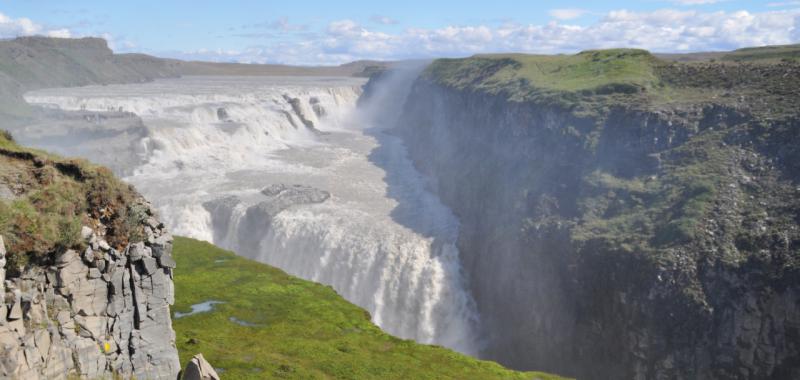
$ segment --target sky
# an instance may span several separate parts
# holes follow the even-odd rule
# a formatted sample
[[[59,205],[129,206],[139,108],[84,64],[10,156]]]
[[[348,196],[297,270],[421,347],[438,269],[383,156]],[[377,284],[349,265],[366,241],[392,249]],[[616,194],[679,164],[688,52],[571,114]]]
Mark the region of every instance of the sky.
[[[0,0],[0,39],[25,35],[47,35],[57,37],[99,36],[107,39],[114,52],[139,52],[165,57],[232,62],[331,65],[362,59],[391,60],[442,57],[460,57],[480,53],[507,52],[542,53],[573,53],[589,49],[620,47],[644,48],[656,52],[683,52],[736,49],[740,47],[800,43],[800,0],[749,1],[727,0],[684,0],[598,1],[469,0],[335,1],[300,0],[262,1],[248,0],[204,1],[162,0],[112,1]]]

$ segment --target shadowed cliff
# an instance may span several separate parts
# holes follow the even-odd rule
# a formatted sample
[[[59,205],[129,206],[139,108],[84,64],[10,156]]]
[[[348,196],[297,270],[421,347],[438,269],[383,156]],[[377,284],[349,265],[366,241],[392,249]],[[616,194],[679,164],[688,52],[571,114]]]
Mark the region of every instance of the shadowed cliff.
[[[439,195],[461,220],[459,250],[483,322],[482,333],[488,343],[484,356],[517,368],[539,368],[589,378],[790,378],[800,372],[800,347],[796,342],[800,317],[800,243],[798,189],[800,70],[795,46],[737,51],[716,59],[689,63],[666,62],[642,50],[600,50],[565,56],[493,55],[434,61],[414,84],[397,127],[419,169],[429,175]],[[378,75],[366,89],[381,85]]]

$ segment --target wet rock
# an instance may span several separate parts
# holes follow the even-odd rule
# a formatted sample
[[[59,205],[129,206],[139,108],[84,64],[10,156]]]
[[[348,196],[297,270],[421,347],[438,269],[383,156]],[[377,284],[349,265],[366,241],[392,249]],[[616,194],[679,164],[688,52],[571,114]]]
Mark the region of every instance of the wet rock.
[[[298,117],[305,127],[311,130],[316,131],[314,120],[316,120],[316,116],[313,111],[309,112],[304,104],[301,99],[289,97],[288,95],[284,95],[284,99],[290,104],[294,114]]]
[[[221,107],[217,109],[217,118],[219,121],[223,121],[225,122],[230,121],[230,117],[228,114],[226,109],[222,107]]]

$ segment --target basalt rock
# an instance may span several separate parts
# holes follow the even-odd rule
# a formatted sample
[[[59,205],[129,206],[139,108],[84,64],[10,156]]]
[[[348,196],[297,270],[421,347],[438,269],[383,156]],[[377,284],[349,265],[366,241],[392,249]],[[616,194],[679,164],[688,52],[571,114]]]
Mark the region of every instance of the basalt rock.
[[[510,100],[502,93],[450,87],[423,76],[414,84],[395,132],[402,136],[417,167],[431,178],[431,186],[460,219],[459,250],[481,318],[486,345],[481,355],[517,369],[537,369],[590,379],[787,379],[800,377],[800,242],[797,156],[798,116],[773,121],[758,115],[759,110],[745,104],[722,105],[711,102],[655,107],[635,100],[583,115],[554,102]]]
[[[0,378],[27,379],[65,379],[74,376],[93,379],[115,376],[145,379],[176,379],[180,368],[170,316],[170,306],[174,301],[174,289],[172,280],[171,237],[163,228],[153,230],[154,242],[135,242],[119,252],[106,244],[99,244],[106,252],[88,262],[75,250],[66,250],[57,255],[54,265],[47,267],[31,267],[17,277],[4,282],[4,271],[0,272],[0,296],[0,347],[3,353],[0,357]],[[84,227],[81,234],[87,243],[93,241],[106,242],[97,232],[105,229]],[[5,249],[0,237],[0,264],[4,264]],[[160,257],[153,257],[153,252],[158,252]]]

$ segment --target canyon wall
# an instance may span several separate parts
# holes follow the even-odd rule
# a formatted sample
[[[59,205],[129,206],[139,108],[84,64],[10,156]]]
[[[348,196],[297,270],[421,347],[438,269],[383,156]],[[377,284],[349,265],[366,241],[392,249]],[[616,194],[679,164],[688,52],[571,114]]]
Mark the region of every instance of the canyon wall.
[[[667,107],[631,104],[611,107],[595,114],[581,114],[556,102],[511,100],[508,94],[449,86],[428,73],[416,80],[396,128],[418,169],[431,177],[433,189],[461,221],[458,249],[482,321],[483,357],[517,368],[539,369],[585,378],[725,378],[780,379],[800,376],[800,277],[796,253],[800,244],[798,221],[798,176],[792,158],[797,156],[797,118],[772,123],[752,116],[746,106],[723,106],[707,102]]]

